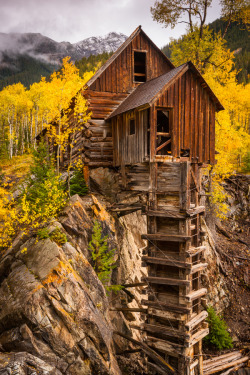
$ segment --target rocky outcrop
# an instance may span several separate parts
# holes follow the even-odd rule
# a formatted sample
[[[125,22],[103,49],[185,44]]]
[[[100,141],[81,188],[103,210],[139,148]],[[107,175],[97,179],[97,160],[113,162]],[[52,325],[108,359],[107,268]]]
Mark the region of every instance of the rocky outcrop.
[[[98,220],[102,224],[103,235],[107,235],[109,248],[116,249],[116,267],[113,271],[112,284],[127,284],[140,281],[142,273],[147,271],[141,265],[140,257],[145,243],[140,237],[140,232],[147,229],[145,219],[138,211],[120,218],[109,214],[106,207],[111,205],[105,197],[98,195],[74,196],[56,221],[51,222],[47,227],[49,235],[59,228],[67,237],[67,243],[58,244],[49,238],[39,240],[37,233],[19,234],[13,242],[12,248],[0,255],[0,374],[60,374],[64,375],[105,374],[121,374],[115,358],[115,352],[120,353],[129,348],[129,343],[120,337],[112,334],[113,330],[118,330],[128,335],[132,335],[128,322],[140,323],[140,314],[116,311],[120,307],[140,307],[140,288],[127,288],[116,293],[110,292],[108,296],[91,265],[92,260],[88,245],[91,238],[94,220]],[[122,198],[125,203],[139,198],[127,196]],[[140,368],[140,358],[135,365]],[[130,365],[126,361],[126,369]],[[108,175],[106,181],[111,181]]]
[[[68,241],[62,245],[58,245],[49,238],[39,241],[36,235],[19,237],[13,243],[13,247],[1,255],[0,270],[1,283],[0,288],[0,374],[65,374],[69,375],[86,374],[111,374],[116,375],[120,373],[114,354],[112,335],[112,328],[109,316],[109,305],[105,290],[87,259],[88,239],[92,229],[91,220],[84,208],[84,202],[76,195],[65,210],[62,217],[62,224],[53,221],[48,228],[50,233],[59,228],[66,233],[64,227],[75,233],[67,233]],[[77,232],[79,243],[73,239]]]

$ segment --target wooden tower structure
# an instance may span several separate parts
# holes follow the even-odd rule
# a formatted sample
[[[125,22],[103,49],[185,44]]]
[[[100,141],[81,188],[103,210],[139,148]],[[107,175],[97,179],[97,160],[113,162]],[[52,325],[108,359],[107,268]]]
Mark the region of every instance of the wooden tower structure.
[[[148,267],[148,276],[142,281],[146,283],[146,295],[141,302],[147,309],[144,324],[140,327],[147,344],[168,360],[177,373],[183,375],[202,375],[202,338],[209,334],[205,319],[207,314],[202,307],[202,299],[207,291],[201,287],[200,275],[206,268],[203,258],[204,246],[203,247],[200,218],[206,208],[201,205],[201,168],[205,165],[215,163],[215,112],[224,109],[199,72],[191,62],[175,67],[142,30],[139,26],[125,42],[90,80],[83,94],[88,100],[92,117],[76,137],[72,160],[80,155],[85,165],[89,168],[107,167],[115,169],[120,176],[121,189],[146,194],[148,201],[143,213],[147,215],[147,232],[141,236],[149,242],[142,260]],[[66,163],[68,157],[67,152],[63,157]]]
[[[148,266],[148,276],[143,280],[147,285],[147,298],[142,299],[141,304],[148,307],[145,322],[139,329],[145,332],[146,343],[164,357],[177,372],[184,375],[202,374],[202,339],[209,333],[206,321],[207,312],[203,310],[201,302],[206,293],[206,289],[201,287],[201,274],[207,266],[203,261],[204,245],[203,247],[200,218],[206,209],[201,204],[201,167],[208,163],[214,163],[214,127],[215,111],[222,108],[218,101],[207,87],[205,82],[192,63],[187,63],[159,77],[140,85],[110,116],[113,128],[114,156],[114,164],[120,167],[122,180],[126,189],[147,193],[148,198],[145,213],[147,217],[147,232],[141,237],[149,242],[142,260]]]

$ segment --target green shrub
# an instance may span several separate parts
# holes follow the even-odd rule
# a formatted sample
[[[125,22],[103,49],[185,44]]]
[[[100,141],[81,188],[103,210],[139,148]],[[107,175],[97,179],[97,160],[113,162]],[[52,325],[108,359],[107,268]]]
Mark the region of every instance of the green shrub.
[[[67,236],[62,231],[60,228],[56,228],[49,236],[52,241],[56,243],[60,246],[64,244],[68,241],[67,238]]]
[[[116,292],[122,289],[122,286],[118,285],[108,285],[111,275],[112,269],[116,268],[115,261],[114,262],[115,249],[109,250],[108,247],[107,240],[108,236],[102,237],[102,228],[98,221],[94,222],[92,238],[89,244],[89,248],[91,251],[92,258],[94,263],[94,268],[100,280],[104,286],[107,291],[111,291],[112,290]]]
[[[208,314],[207,321],[209,324],[209,328],[210,332],[208,336],[205,337],[204,341],[211,345],[211,346],[215,347],[219,350],[225,349],[229,349],[233,347],[232,340],[228,331],[227,330],[227,326],[224,320],[218,315],[216,313],[213,307],[209,306],[207,310]]]
[[[37,232],[37,235],[39,239],[40,240],[44,239],[49,238],[49,232],[47,228],[41,228],[43,229],[39,229]]]
[[[70,195],[79,194],[77,195],[83,196],[87,194],[88,192],[88,186],[87,186],[82,172],[80,169],[76,169],[71,179],[70,180]]]

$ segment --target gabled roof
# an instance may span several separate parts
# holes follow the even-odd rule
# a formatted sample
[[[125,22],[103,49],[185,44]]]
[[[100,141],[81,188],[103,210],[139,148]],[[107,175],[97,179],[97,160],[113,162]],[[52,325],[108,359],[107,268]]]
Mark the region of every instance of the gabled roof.
[[[212,98],[216,105],[217,111],[225,109],[221,104],[200,73],[192,63],[193,62],[188,62],[158,77],[139,85],[134,90],[119,106],[109,117],[110,120],[113,117],[123,113],[142,106],[147,104],[151,106],[163,92],[169,87],[189,69],[193,71],[197,75],[201,82],[204,89],[207,89],[209,94]]]
[[[135,30],[126,40],[114,53],[102,66],[87,83],[87,86],[90,87],[101,74],[105,71],[107,67],[111,65],[111,64],[125,49],[136,36],[140,33],[141,33],[145,36],[164,58],[168,63],[170,67],[174,68],[174,66],[170,60],[167,57],[153,42],[142,29],[139,25]]]

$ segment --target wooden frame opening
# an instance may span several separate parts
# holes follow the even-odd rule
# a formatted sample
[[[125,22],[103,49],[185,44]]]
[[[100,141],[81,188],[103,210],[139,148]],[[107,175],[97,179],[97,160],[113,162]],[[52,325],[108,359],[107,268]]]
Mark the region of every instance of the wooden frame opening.
[[[129,121],[129,135],[134,135],[135,133],[135,119],[133,118],[132,117]]]
[[[157,118],[156,128],[156,154],[161,155],[171,155],[171,139],[172,117],[172,109],[166,108],[159,108],[161,109],[157,109],[157,113],[156,120]]]
[[[142,51],[134,51],[134,82],[146,82],[146,52]]]

